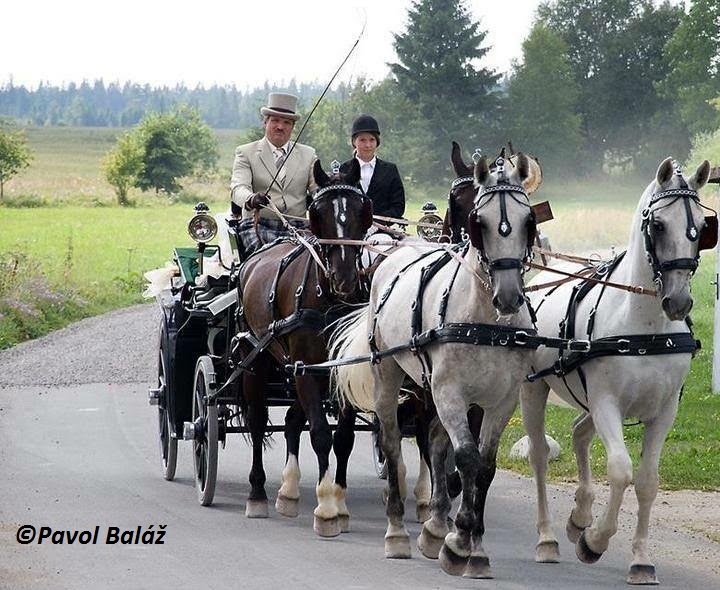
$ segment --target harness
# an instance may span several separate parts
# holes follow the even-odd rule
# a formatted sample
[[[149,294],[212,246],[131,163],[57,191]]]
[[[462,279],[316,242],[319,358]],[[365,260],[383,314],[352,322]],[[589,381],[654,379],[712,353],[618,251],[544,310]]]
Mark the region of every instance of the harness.
[[[553,365],[528,375],[528,381],[532,382],[544,377],[551,375],[561,378],[566,388],[579,406],[589,412],[586,402],[588,398],[587,381],[581,366],[593,359],[606,356],[637,356],[688,353],[694,354],[701,347],[701,343],[693,337],[690,318],[686,319],[690,332],[658,334],[638,334],[611,336],[592,340],[596,312],[611,276],[627,253],[623,252],[609,262],[601,266],[586,280],[573,287],[565,317],[561,320],[559,336],[563,340],[576,343],[576,351],[559,350],[558,358]],[[577,310],[580,304],[597,285],[601,285],[598,298],[590,312],[586,328],[587,339],[575,339]],[[568,384],[565,376],[576,370],[584,391],[585,403],[580,399]],[[559,287],[554,287],[543,299],[536,308],[536,312],[548,298]]]
[[[565,339],[575,339],[577,307],[597,284],[602,285],[596,302],[589,314],[586,331],[588,339],[583,341],[586,349],[565,355],[561,351],[554,365],[528,375],[528,380],[532,381],[551,375],[561,378],[568,391],[581,408],[589,412],[588,407],[569,386],[565,375],[577,370],[587,403],[588,398],[587,381],[582,365],[595,358],[607,356],[638,356],[686,353],[695,354],[701,347],[701,342],[694,338],[691,319],[687,317],[688,332],[656,334],[634,334],[613,336],[592,340],[596,312],[611,276],[625,255],[624,251],[609,263],[600,267],[586,280],[574,287],[569,301],[565,318],[560,323],[560,336]],[[715,231],[715,236],[708,236],[705,229],[700,233],[693,220],[690,199],[699,204],[698,193],[688,188],[681,176],[681,188],[658,192],[652,196],[648,205],[641,213],[641,229],[647,258],[652,270],[654,282],[660,287],[662,272],[677,269],[686,269],[694,273],[698,265],[701,245],[716,241],[717,216],[706,218],[706,228],[711,232]],[[660,262],[657,256],[651,228],[654,222],[654,212],[675,203],[679,199],[683,199],[686,216],[686,236],[691,242],[700,241],[696,256],[692,258],[679,258]],[[658,207],[652,206],[667,199],[673,200]],[[540,302],[540,306],[557,287]]]

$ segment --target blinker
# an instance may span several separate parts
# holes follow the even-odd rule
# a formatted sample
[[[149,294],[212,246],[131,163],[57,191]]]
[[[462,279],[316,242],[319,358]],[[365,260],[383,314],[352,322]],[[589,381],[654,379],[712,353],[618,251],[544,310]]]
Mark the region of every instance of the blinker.
[[[706,216],[705,221],[706,225],[700,233],[698,250],[710,250],[716,247],[718,239],[718,217],[713,215],[714,216]]]

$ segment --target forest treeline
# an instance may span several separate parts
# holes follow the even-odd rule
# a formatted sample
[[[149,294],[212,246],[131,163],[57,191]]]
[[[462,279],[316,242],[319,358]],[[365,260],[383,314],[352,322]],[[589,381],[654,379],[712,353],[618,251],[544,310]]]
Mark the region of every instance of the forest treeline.
[[[363,112],[377,117],[382,130],[382,154],[400,165],[403,174],[419,182],[435,182],[449,176],[448,158],[451,140],[459,141],[469,154],[477,147],[492,155],[510,139],[514,146],[539,156],[548,173],[569,175],[632,170],[646,173],[668,154],[682,161],[688,154],[695,139],[720,129],[720,3],[716,0],[690,0],[685,6],[650,0],[551,0],[541,4],[523,47],[522,58],[507,72],[496,72],[482,65],[489,48],[484,31],[463,0],[415,0],[409,9],[406,29],[395,34],[393,59],[387,79],[372,82],[361,79],[334,87],[319,107],[302,140],[314,146],[324,161],[349,155],[348,131],[353,118]],[[268,82],[265,87],[242,91],[236,87],[158,88],[131,83],[108,83],[98,80],[60,87],[43,85],[31,90],[8,82],[0,87],[0,113],[24,124],[134,127],[150,112],[168,112],[180,103],[191,106],[212,127],[246,130],[249,140],[261,134],[258,110],[272,89],[298,94],[305,114],[323,90],[324,82],[278,85]]]

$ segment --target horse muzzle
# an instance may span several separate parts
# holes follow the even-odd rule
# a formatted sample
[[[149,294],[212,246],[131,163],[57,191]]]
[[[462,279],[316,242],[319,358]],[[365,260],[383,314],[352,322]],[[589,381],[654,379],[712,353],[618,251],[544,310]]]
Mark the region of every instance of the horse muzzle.
[[[522,274],[518,271],[507,270],[500,272],[495,272],[491,273],[491,283],[493,288],[492,299],[492,303],[501,315],[513,315],[518,312],[525,302],[523,287]]]
[[[664,274],[661,286],[660,293],[662,297],[661,306],[666,316],[672,321],[678,321],[683,320],[687,317],[691,310],[694,302],[690,292],[689,284],[690,280],[689,273],[679,270],[674,270]]]

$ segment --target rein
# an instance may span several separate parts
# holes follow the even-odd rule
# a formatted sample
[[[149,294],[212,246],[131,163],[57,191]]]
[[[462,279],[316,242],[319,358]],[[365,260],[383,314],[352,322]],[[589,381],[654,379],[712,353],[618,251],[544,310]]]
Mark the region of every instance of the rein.
[[[567,278],[538,285],[534,285],[525,287],[525,291],[531,292],[560,285],[578,279],[594,283],[601,283],[607,286],[632,293],[642,295],[657,296],[656,290],[638,286],[626,285],[594,278],[583,274],[568,272],[531,262],[529,264],[530,268],[546,271],[561,275]],[[593,266],[586,271],[594,270]]]

